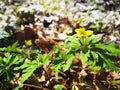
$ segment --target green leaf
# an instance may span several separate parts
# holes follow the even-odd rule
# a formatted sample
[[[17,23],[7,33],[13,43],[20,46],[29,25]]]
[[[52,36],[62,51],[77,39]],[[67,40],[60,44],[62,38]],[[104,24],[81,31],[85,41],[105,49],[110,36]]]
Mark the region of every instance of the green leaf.
[[[15,64],[18,65],[20,65],[21,62],[23,64],[26,58],[20,55],[16,55],[16,59],[19,59],[17,60],[16,60]]]
[[[101,38],[99,38],[96,36],[93,35],[88,38],[90,41],[90,43],[94,44],[98,42],[98,40],[99,42]]]
[[[80,49],[81,45],[80,46],[80,41],[79,40],[81,39],[77,38],[73,38],[72,37],[68,38],[65,42],[65,47],[68,48],[72,48],[76,51]]]
[[[88,57],[90,56],[89,50],[88,52],[84,52],[82,51],[81,50],[80,55],[81,59],[83,65],[84,64],[88,61]]]
[[[22,83],[28,79],[38,67],[40,67],[36,61],[35,60],[31,62],[30,62],[28,67],[24,70],[23,69],[23,73],[20,81],[22,82],[20,83]]]
[[[74,58],[75,57],[71,55],[69,59],[67,61],[65,65],[63,65],[63,70],[66,71],[70,68],[71,65]]]
[[[11,60],[9,60],[10,62],[8,66],[11,67],[9,66],[15,65],[18,60],[20,60],[20,57],[15,57]]]
[[[102,68],[99,66],[89,66],[90,69],[94,71],[98,71]]]
[[[59,69],[61,68],[61,64],[58,64],[55,68],[55,76],[58,77]]]
[[[6,65],[8,65],[11,59],[12,55],[9,54],[11,53],[5,53],[5,58],[4,56],[3,60]]]
[[[112,43],[104,43],[100,44],[96,44],[95,47],[100,48],[104,50],[106,50],[113,55],[120,55],[120,50],[116,48],[115,47]]]
[[[37,61],[43,64],[49,64],[50,60],[48,60],[48,57],[51,55],[47,54],[43,54],[45,55],[39,54],[37,57]]]
[[[120,72],[120,69],[114,64],[116,63],[114,63],[110,60],[109,56],[102,54],[98,52],[97,52],[104,61],[109,69],[110,69],[116,72]]]
[[[17,50],[16,46],[17,48],[18,42],[17,40],[16,42],[11,45],[13,46],[8,46],[7,49],[8,52],[16,51]]]
[[[99,57],[97,53],[93,51],[91,51],[92,56],[94,61],[98,61]]]
[[[13,89],[14,90],[18,90],[22,87],[18,86]]]
[[[63,85],[59,84],[55,84],[57,85],[54,85],[54,89],[57,90],[62,90],[63,89]]]
[[[2,47],[1,49],[0,47],[0,51],[6,51],[8,49],[6,47]]]
[[[101,66],[96,66],[96,62],[94,61],[88,61],[89,67],[91,70],[97,71],[101,69]]]

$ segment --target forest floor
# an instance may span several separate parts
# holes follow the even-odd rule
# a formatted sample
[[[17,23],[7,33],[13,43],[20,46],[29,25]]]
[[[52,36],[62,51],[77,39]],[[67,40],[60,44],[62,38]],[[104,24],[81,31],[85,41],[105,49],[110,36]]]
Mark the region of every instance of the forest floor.
[[[120,13],[119,6],[120,2],[115,1],[94,0],[93,1],[89,0],[54,0],[25,0],[27,1],[21,0],[15,1],[10,0],[6,1],[0,1],[0,47],[5,47],[13,43],[18,40],[19,42],[19,46],[24,48],[24,41],[29,39],[32,40],[32,43],[39,47],[43,50],[42,54],[48,53],[52,51],[51,46],[54,45],[62,46],[64,45],[64,41],[68,39],[70,36],[74,35],[76,31],[75,30],[80,28],[84,28],[87,30],[91,30],[95,36],[99,37],[103,42],[111,41],[112,42],[116,45],[117,49],[120,50]],[[89,70],[87,65],[85,64],[81,65],[81,62],[79,62],[80,58],[80,53],[77,52],[75,57],[76,57],[74,61],[71,66],[77,65],[80,68],[71,68],[68,70],[64,72],[63,71],[59,71],[59,77],[55,77],[55,73],[54,72],[50,70],[50,72],[48,69],[52,62],[48,65],[43,65],[35,70],[34,72],[24,84],[24,85],[21,90],[52,90],[50,89],[61,90],[115,90],[119,90],[120,88],[120,74],[113,71],[111,71],[104,69],[95,72],[91,70]],[[119,53],[114,62],[120,69],[120,55]],[[53,85],[56,85],[54,84],[58,84],[58,88],[57,85],[53,89]],[[61,88],[61,84],[63,85],[62,89],[58,89],[59,87]],[[57,57],[53,54],[50,58],[53,57]],[[35,79],[35,77],[38,78],[38,77],[42,80]],[[63,52],[64,50],[59,51],[55,51],[58,52]],[[12,82],[15,80],[11,80],[12,84],[16,84]],[[3,77],[1,73],[0,78],[2,78]],[[8,38],[8,42],[6,39],[4,38]],[[8,87],[12,88],[9,85]],[[29,53],[29,48],[28,51]],[[28,58],[29,60],[29,55]]]

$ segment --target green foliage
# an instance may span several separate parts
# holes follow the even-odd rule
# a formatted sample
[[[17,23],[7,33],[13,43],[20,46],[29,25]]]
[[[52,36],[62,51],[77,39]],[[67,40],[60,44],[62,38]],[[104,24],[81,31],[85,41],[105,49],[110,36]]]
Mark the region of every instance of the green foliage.
[[[59,70],[68,71],[66,70],[70,69],[70,67],[74,58],[74,55],[69,52],[71,50],[67,50],[63,52],[61,52],[58,50],[56,51],[55,52],[56,57],[52,58],[52,64],[50,68],[54,70],[55,71],[55,75],[57,78],[59,71]]]
[[[93,29],[94,31],[94,33],[99,33],[103,32],[106,27],[104,23],[103,24],[101,20],[101,23],[99,19],[97,22],[92,22],[89,28]]]
[[[27,80],[36,69],[37,68],[40,66],[40,62],[39,64],[38,60],[35,60],[32,61],[28,60],[27,55],[28,54],[23,53],[22,49],[20,49],[17,47],[18,43],[19,42],[16,42],[12,45],[7,47],[1,48],[0,49],[1,54],[0,57],[0,72],[1,86],[0,88],[6,87],[14,77],[18,77],[15,75],[21,74],[20,71],[22,71],[22,75],[20,81],[20,82],[22,85],[24,81]],[[41,57],[39,56],[38,56],[38,59]],[[46,61],[45,58],[44,60]]]
[[[55,84],[57,85],[54,85],[54,89],[57,90],[62,90],[63,86],[64,85],[59,84]]]
[[[0,58],[0,79],[1,79],[0,83],[2,83],[1,87],[0,88],[4,88],[3,87],[5,88],[15,76],[17,74],[20,72],[20,69],[15,70],[17,69],[14,68],[19,67],[25,62],[26,57],[23,55],[21,55],[21,53],[20,49],[15,46],[17,46],[17,42],[15,43],[11,46],[6,47],[2,48],[0,48],[0,53],[1,51]]]
[[[20,56],[22,55],[16,54],[12,54],[8,52],[6,52],[6,54],[5,52],[3,56],[0,56],[0,76],[1,80],[4,85],[3,84],[4,88],[8,83],[9,85],[10,80],[12,80],[15,74],[19,72],[19,68],[18,70],[15,70],[15,67],[20,67],[18,66],[22,65],[25,60],[25,57]]]
[[[19,42],[15,42],[13,45],[6,47],[0,48],[0,75],[1,83],[0,81],[1,88],[6,87],[14,77],[19,77],[17,76],[19,73],[20,77],[18,82],[18,86],[13,90],[17,90],[23,86],[25,81],[29,79],[29,77],[33,75],[35,70],[42,66],[47,65],[51,66],[49,67],[48,68],[54,71],[56,77],[58,77],[60,71],[65,72],[68,70],[70,70],[71,65],[75,57],[76,53],[79,53],[82,64],[83,65],[87,63],[90,70],[92,70],[97,71],[102,69],[103,68],[109,69],[114,71],[119,72],[119,68],[114,64],[114,59],[116,56],[120,56],[120,50],[116,48],[114,44],[110,42],[100,42],[100,39],[97,37],[93,35],[89,37],[86,37],[76,38],[72,37],[68,38],[65,42],[65,45],[61,47],[57,46],[49,53],[47,54],[42,54],[38,49],[32,50],[31,49],[28,51],[29,47],[27,48],[21,48],[21,49],[17,47],[18,43]],[[63,86],[61,85],[55,85],[54,88],[56,90],[62,90]],[[29,51],[29,58],[27,53],[28,53]]]
[[[80,52],[80,55],[82,64],[88,63],[90,68],[90,69],[94,70],[98,70],[102,68],[104,68],[108,69],[108,68],[114,71],[118,72],[120,71],[118,67],[113,63],[113,61],[115,57],[116,56],[120,56],[120,50],[116,48],[114,44],[110,42],[100,42],[100,39],[93,35],[94,36],[91,36],[86,38],[82,37],[84,38],[80,37],[82,38],[76,38],[70,37],[67,41],[66,39],[66,43],[65,46],[71,48],[71,51],[74,52]]]
[[[79,49],[80,51],[81,45],[80,41],[79,43],[79,38],[73,38],[71,37],[65,41],[65,47],[68,48],[66,47],[72,48],[72,51],[77,52]]]
[[[7,90],[15,88],[14,90],[18,90],[22,87],[27,83],[27,85],[29,81],[31,77],[31,76],[35,76],[37,78],[40,88],[43,88],[44,86],[49,88],[50,84],[55,90],[61,90],[69,86],[71,87],[71,83],[73,86],[77,87],[77,85],[81,84],[81,86],[86,87],[86,83],[81,83],[84,81],[81,76],[85,73],[84,77],[86,80],[86,75],[89,75],[91,72],[90,69],[91,70],[95,71],[99,71],[103,68],[112,70],[118,72],[120,71],[118,67],[114,64],[115,57],[120,56],[120,50],[116,48],[114,44],[110,42],[100,42],[100,39],[94,36],[89,36],[93,34],[93,31],[85,31],[85,28],[81,28],[75,31],[78,34],[74,35],[80,38],[75,38],[71,37],[66,40],[62,43],[64,44],[65,42],[65,48],[63,45],[62,47],[56,46],[51,52],[46,54],[39,50],[41,48],[39,47],[36,48],[40,48],[38,49],[31,49],[31,41],[25,41],[25,46],[21,47],[18,47],[18,41],[13,44],[14,45],[8,46],[9,42],[7,38],[8,36],[14,34],[11,31],[19,30],[21,25],[25,25],[32,24],[34,29],[36,24],[35,24],[38,20],[36,19],[38,19],[42,20],[37,16],[44,16],[48,17],[52,15],[57,15],[57,17],[63,22],[58,22],[58,28],[60,24],[64,24],[70,26],[68,30],[72,28],[86,26],[86,22],[88,25],[88,17],[93,14],[88,12],[87,12],[82,15],[81,16],[81,17],[74,20],[73,19],[69,20],[69,17],[62,17],[54,13],[60,11],[60,12],[64,11],[64,6],[67,8],[65,4],[69,4],[68,0],[63,0],[61,4],[61,0],[51,0],[47,2],[44,0],[29,0],[33,2],[28,2],[25,0],[1,0],[0,3],[1,3],[0,20],[2,22],[3,22],[0,28],[0,90]],[[107,25],[103,24],[103,20],[98,19],[94,19],[95,23],[90,21],[89,22],[91,22],[90,28],[95,31],[94,32],[94,33],[98,33],[103,32]],[[81,70],[82,71],[78,72],[78,66],[74,66],[76,67],[71,69],[71,63],[73,66],[73,60],[77,60],[75,59],[81,60],[80,65],[79,64]],[[117,84],[120,85],[120,83],[112,81],[107,81],[102,83],[107,83],[116,86]],[[68,76],[66,80],[61,74],[60,76],[63,79],[55,78],[59,76],[59,71],[60,73],[61,71],[64,75]],[[65,33],[64,27],[60,27],[58,31],[60,33]],[[33,6],[39,3],[41,8],[40,10],[39,10]],[[70,3],[71,6],[67,7],[73,8],[73,11],[79,8],[74,8],[74,4]],[[82,61],[82,65],[86,65],[85,69],[80,66]],[[63,14],[67,14],[67,16],[71,15],[73,14],[68,12]],[[80,0],[80,2],[87,2],[87,0]],[[76,53],[81,55],[77,57],[76,58]],[[39,81],[38,78],[40,79],[44,78],[44,80]],[[23,4],[23,3],[27,3],[23,6],[19,6]],[[38,74],[37,70],[39,69],[41,70]],[[86,66],[88,71],[90,72],[90,73],[87,73],[86,68]],[[48,71],[51,69],[52,73]],[[68,84],[68,81],[70,85],[66,85],[64,84]],[[94,84],[96,84],[95,80],[94,79]],[[73,76],[72,80],[70,77]],[[34,5],[31,7],[32,3]],[[58,82],[60,81],[58,80],[62,81],[64,82]],[[34,86],[36,83],[35,84],[30,86]],[[65,2],[67,3],[63,3],[63,1]],[[7,12],[7,16],[5,16],[6,14]],[[46,66],[47,64],[47,67],[43,67]],[[94,15],[93,18],[95,18]],[[35,2],[36,4],[33,3]],[[28,7],[30,8],[25,8]],[[67,73],[65,72],[68,71]],[[96,74],[97,77],[97,72]],[[92,83],[92,78],[91,81]],[[25,89],[27,88],[22,88]]]
[[[21,69],[24,69],[23,72],[20,82],[23,83],[30,77],[33,73],[40,65],[40,63],[35,60],[33,61],[32,61],[28,63],[23,64],[21,67]]]
[[[51,69],[55,72],[55,76],[58,77],[60,71],[65,72],[68,70],[70,70],[71,65],[75,57],[76,53],[79,53],[80,55],[79,59],[80,58],[83,65],[87,63],[90,70],[92,70],[97,71],[102,69],[103,68],[109,69],[114,71],[119,72],[119,68],[114,64],[114,60],[115,56],[120,56],[120,50],[116,48],[114,44],[110,42],[100,42],[100,39],[97,37],[93,35],[89,37],[86,37],[76,38],[72,37],[68,38],[65,42],[65,46],[60,47],[58,46],[54,47],[54,48],[50,53],[46,54],[40,54],[42,53],[38,50],[29,50],[29,57],[27,56],[28,48],[21,48],[21,49],[17,47],[18,43],[19,42],[15,42],[13,45],[6,47],[0,48],[0,55],[1,53],[0,60],[0,78],[2,81],[0,82],[1,88],[6,87],[14,77],[19,77],[16,75],[20,74],[19,78],[18,85],[14,90],[17,90],[23,86],[25,81],[29,79],[29,77],[33,75],[35,70],[42,66],[46,65],[50,65],[49,69]],[[62,90],[63,86],[61,85],[55,85],[54,88],[56,90]]]
[[[0,74],[1,72],[0,76],[5,72],[7,71],[5,70],[10,71],[8,70],[12,67],[11,66],[15,65],[19,65],[20,62],[21,64],[22,60],[23,62],[25,57],[22,57],[20,54],[20,50],[16,47],[18,42],[15,42],[12,46],[4,47],[5,48],[0,48],[0,50],[2,54],[0,57],[0,61],[1,65],[0,63],[1,67]],[[16,52],[16,53],[15,54],[15,52]],[[17,52],[18,52],[18,53],[17,54]]]
[[[48,61],[49,54],[43,54],[45,55],[39,54],[40,55],[36,54],[36,58],[37,59],[30,61],[26,59],[25,63],[22,63],[24,64],[19,67],[15,68],[16,69],[21,69],[22,71],[22,75],[20,81],[19,86],[14,89],[14,90],[18,90],[27,79],[34,74],[34,71],[41,66],[47,64],[49,64],[49,59]]]

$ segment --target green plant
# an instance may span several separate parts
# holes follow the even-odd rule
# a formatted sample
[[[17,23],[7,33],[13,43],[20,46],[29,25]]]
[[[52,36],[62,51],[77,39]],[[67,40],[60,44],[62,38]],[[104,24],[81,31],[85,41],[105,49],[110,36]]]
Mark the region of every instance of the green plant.
[[[1,82],[0,88],[4,90],[5,89],[10,88],[6,86],[11,83],[9,82],[14,78],[16,74],[18,74],[20,69],[16,70],[15,68],[20,66],[24,63],[25,59],[25,56],[21,56],[21,54],[20,53],[16,53],[10,52],[12,51],[8,48],[10,48],[10,46],[7,48],[0,48],[1,55],[0,56],[0,81],[1,79],[0,84]],[[15,44],[11,47],[12,50],[13,48],[13,47]]]
[[[21,65],[21,66],[16,68],[16,70],[22,69],[20,70],[22,70],[22,74],[21,78],[19,82],[19,86],[14,89],[15,90],[17,90],[23,86],[25,81],[28,80],[29,77],[33,75],[35,70],[43,65],[49,64],[49,59],[48,61],[49,54],[43,54],[45,55],[40,54],[36,54],[36,59],[31,61],[32,60],[27,60],[26,58],[26,62]]]
[[[37,52],[39,51],[33,50],[29,51],[30,57],[28,57],[27,52],[28,48],[19,49],[17,46],[18,44],[18,42],[16,42],[12,45],[7,47],[0,48],[0,80],[1,78],[0,87],[2,89],[8,89],[12,87],[6,87],[10,82],[12,80],[15,78],[17,78],[19,79],[15,82],[18,82],[18,86],[14,89],[17,90],[22,87],[25,81],[33,74],[34,74],[34,71],[42,65],[44,64],[44,65],[49,63],[48,56],[49,58],[49,54],[45,54],[43,55],[39,53]]]
[[[106,27],[106,26],[102,21],[98,20],[97,22],[92,22],[90,26],[88,27],[94,30],[94,33],[99,33],[103,32]]]
[[[63,52],[58,49],[58,47],[54,49],[56,49],[57,50],[53,50],[55,55],[55,57],[53,57],[51,61],[52,63],[51,67],[49,67],[55,71],[55,76],[57,77],[60,70],[64,71],[64,72],[68,70],[69,68],[70,70],[70,67],[74,58],[74,55],[69,52],[70,50],[69,49],[64,51]]]
[[[78,36],[77,34],[76,36],[78,37],[72,37],[71,37],[66,40],[65,45],[67,47],[71,48],[71,52],[75,52],[73,53],[79,52],[80,54],[80,56],[82,64],[83,64],[87,63],[90,69],[95,70],[100,70],[102,68],[110,69],[114,71],[118,72],[120,71],[118,67],[114,64],[114,60],[115,56],[120,56],[120,50],[116,48],[114,44],[111,42],[100,42],[100,38],[97,37],[93,35],[89,37],[85,37],[84,35],[80,36],[79,33],[80,35],[80,33],[77,32]]]

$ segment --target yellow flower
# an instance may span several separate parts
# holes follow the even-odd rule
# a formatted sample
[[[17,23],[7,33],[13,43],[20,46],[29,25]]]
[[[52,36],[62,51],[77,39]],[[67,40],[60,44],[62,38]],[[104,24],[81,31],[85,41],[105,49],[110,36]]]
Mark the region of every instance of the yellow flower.
[[[85,28],[80,28],[75,30],[76,34],[73,35],[73,37],[87,37],[93,34],[93,31],[89,30],[86,31]]]
[[[25,45],[27,46],[31,46],[32,45],[32,41],[30,40],[25,40]]]

